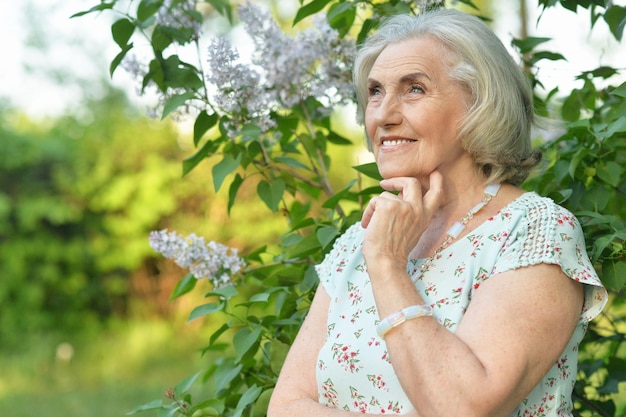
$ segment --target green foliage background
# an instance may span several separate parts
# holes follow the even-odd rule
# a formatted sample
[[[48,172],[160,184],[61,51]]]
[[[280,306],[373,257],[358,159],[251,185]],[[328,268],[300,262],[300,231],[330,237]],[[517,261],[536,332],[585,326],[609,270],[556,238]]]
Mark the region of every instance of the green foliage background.
[[[194,321],[209,330],[202,353],[215,359],[197,366],[197,371],[174,387],[167,398],[157,399],[135,409],[160,416],[262,416],[285,355],[307,310],[317,281],[312,266],[321,260],[339,234],[358,219],[364,202],[377,191],[375,167],[358,163],[355,150],[362,147],[361,132],[344,131],[339,115],[327,115],[321,102],[311,97],[274,115],[281,137],[274,142],[254,124],[248,124],[237,139],[226,136],[224,126],[231,116],[216,111],[203,93],[203,69],[178,57],[175,47],[194,43],[193,31],[157,25],[154,15],[168,5],[172,12],[181,1],[140,0],[129,2],[103,1],[78,16],[115,11],[111,37],[121,50],[109,68],[113,74],[138,37],[151,44],[154,55],[143,84],[155,83],[166,101],[162,111],[165,119],[193,99],[206,105],[196,116],[193,132],[183,138],[170,121],[150,121],[136,113],[121,94],[112,90],[104,100],[85,103],[90,113],[37,123],[7,109],[0,110],[2,146],[0,167],[0,343],[4,349],[18,349],[26,334],[46,334],[53,327],[66,334],[104,327],[113,318],[159,314],[171,318],[170,298],[176,300]],[[626,156],[626,84],[612,84],[626,69],[603,67],[579,74],[582,87],[569,91],[555,90],[536,98],[538,114],[561,121],[562,134],[554,140],[536,139],[546,156],[546,165],[523,185],[571,209],[583,223],[589,250],[602,279],[611,292],[611,305],[592,326],[581,348],[580,372],[575,392],[577,413],[586,416],[617,416],[626,414],[626,363],[623,289],[626,282],[624,160]],[[154,255],[146,242],[149,231],[163,228],[192,232],[240,248],[250,266],[239,286],[213,290]],[[292,23],[305,24],[312,15],[326,11],[327,21],[343,36],[361,39],[387,14],[416,12],[421,2],[315,0],[302,3]],[[536,1],[539,8],[562,7],[574,12],[584,7],[592,12],[591,26],[605,24],[620,42],[626,22],[626,9],[603,0]],[[514,41],[536,87],[542,86],[533,69],[538,61],[564,59],[559,53],[541,49],[547,38],[527,38]],[[197,23],[221,21],[224,28],[238,21],[234,1],[212,0],[190,18]],[[466,11],[482,14],[472,2],[460,1]]]

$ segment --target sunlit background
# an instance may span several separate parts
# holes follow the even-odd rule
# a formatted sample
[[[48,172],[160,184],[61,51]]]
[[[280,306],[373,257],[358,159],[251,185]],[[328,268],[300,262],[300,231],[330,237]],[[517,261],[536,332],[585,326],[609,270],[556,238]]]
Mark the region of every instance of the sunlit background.
[[[90,15],[86,17],[70,19],[73,14],[93,6],[96,2],[85,0],[28,0],[19,2],[0,1],[0,34],[2,41],[2,65],[0,71],[0,97],[9,97],[13,105],[35,116],[58,114],[68,108],[81,95],[99,93],[85,91],[97,80],[108,77],[108,64],[118,51],[110,36],[110,15]],[[587,10],[582,9],[576,14],[561,8],[551,8],[541,15],[539,9],[529,6],[528,31],[530,36],[548,37],[554,39],[544,45],[544,49],[562,52],[568,62],[542,62],[540,76],[548,89],[570,83],[579,72],[602,65],[626,66],[626,47],[618,44],[603,25],[598,25],[589,37],[590,16]],[[501,0],[492,2],[494,29],[508,46],[512,36],[519,36],[521,31],[519,20],[519,0]],[[133,97],[136,86],[120,70],[110,81]],[[285,19],[294,15],[297,8],[297,1],[283,1],[279,9]],[[626,4],[618,0],[614,4]]]

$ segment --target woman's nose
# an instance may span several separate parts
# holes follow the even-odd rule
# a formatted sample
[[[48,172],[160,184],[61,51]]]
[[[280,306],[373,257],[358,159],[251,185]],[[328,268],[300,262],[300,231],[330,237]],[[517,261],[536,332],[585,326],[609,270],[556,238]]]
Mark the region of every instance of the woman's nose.
[[[375,120],[374,120],[377,125],[382,126],[396,125],[402,122],[402,117],[400,111],[400,101],[398,97],[394,94],[386,94],[377,109],[374,115]]]

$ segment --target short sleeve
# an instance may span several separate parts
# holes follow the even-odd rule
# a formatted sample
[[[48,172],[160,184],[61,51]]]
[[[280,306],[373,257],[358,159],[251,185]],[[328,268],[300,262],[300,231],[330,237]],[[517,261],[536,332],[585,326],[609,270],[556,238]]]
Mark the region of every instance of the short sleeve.
[[[505,244],[494,268],[493,274],[528,266],[544,263],[559,265],[566,276],[584,284],[585,299],[580,321],[589,322],[601,312],[608,300],[608,294],[601,282],[587,254],[584,237],[580,223],[574,215],[548,198],[539,197],[528,201],[526,215],[520,217],[520,221],[515,225],[509,237],[510,241]]]
[[[315,266],[320,282],[323,286],[328,294],[332,296],[335,292],[336,284],[335,280],[338,275],[343,272],[350,259],[362,242],[362,233],[364,229],[361,227],[360,223],[356,223],[348,228],[335,242],[330,252],[325,257],[321,263]]]

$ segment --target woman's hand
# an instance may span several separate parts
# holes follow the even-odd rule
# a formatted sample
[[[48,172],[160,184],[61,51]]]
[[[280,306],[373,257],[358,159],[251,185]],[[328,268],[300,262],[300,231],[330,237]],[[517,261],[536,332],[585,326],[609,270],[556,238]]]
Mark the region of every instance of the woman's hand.
[[[377,260],[387,259],[397,263],[405,269],[408,257],[431,220],[434,214],[439,208],[443,199],[442,177],[439,172],[435,171],[430,174],[430,187],[424,194],[420,184],[416,178],[402,177],[392,178],[383,180],[380,184],[386,191],[371,199],[363,214],[361,225],[367,229],[363,247],[363,253],[368,266],[375,256]]]

